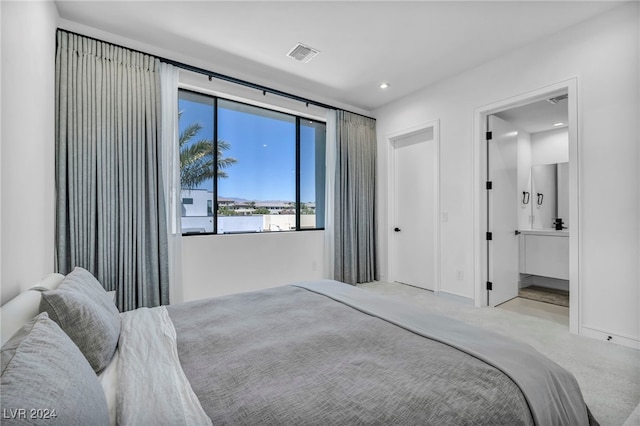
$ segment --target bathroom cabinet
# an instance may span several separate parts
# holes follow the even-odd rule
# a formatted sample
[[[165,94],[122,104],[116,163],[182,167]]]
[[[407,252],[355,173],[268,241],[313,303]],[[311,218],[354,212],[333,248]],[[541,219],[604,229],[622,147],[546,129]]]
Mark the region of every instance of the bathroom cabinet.
[[[519,244],[520,246],[520,272],[526,274],[535,275],[566,280],[569,280],[569,233],[565,231],[545,230],[533,230],[529,231],[521,231]]]

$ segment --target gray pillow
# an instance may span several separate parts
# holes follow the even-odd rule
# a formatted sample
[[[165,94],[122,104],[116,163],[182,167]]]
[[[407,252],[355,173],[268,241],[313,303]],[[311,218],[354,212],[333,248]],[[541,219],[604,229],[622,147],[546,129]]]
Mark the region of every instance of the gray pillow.
[[[81,267],[75,267],[72,272],[66,275],[63,281],[58,288],[77,290],[85,294],[94,300],[99,305],[106,310],[113,312],[118,312],[112,297],[104,288],[91,272]]]
[[[116,349],[120,332],[120,315],[115,305],[105,290],[89,272],[81,268],[75,268],[64,280],[56,290],[43,292],[39,311],[48,313],[50,318],[60,326],[80,349],[96,373],[101,373],[110,361]]]
[[[51,321],[46,313],[41,313],[16,333],[1,349],[1,388],[2,425],[40,424],[45,425],[109,425],[109,416],[106,399],[98,378],[89,364],[77,347],[55,322]]]

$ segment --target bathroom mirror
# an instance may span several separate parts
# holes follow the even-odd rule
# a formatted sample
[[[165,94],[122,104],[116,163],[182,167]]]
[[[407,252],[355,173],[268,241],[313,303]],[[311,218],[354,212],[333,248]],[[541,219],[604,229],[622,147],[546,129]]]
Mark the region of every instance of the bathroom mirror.
[[[563,228],[569,229],[569,200],[568,193],[569,189],[568,174],[568,162],[542,165],[536,165],[531,168],[531,182],[530,193],[527,200],[531,206],[532,229],[548,229],[555,228],[555,222],[556,218],[561,218],[563,222]]]

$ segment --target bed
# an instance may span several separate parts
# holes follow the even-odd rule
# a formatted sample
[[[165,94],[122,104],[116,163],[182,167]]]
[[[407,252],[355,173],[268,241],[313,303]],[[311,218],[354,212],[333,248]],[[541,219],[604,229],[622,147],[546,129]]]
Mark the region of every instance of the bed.
[[[2,307],[2,424],[241,425],[271,424],[338,425],[364,424],[487,425],[576,425],[597,424],[588,411],[574,376],[529,346],[453,319],[424,312],[416,307],[395,302],[365,290],[330,280],[303,282],[255,292],[148,309],[118,313],[111,297],[87,270],[77,268],[65,277],[56,273]]]

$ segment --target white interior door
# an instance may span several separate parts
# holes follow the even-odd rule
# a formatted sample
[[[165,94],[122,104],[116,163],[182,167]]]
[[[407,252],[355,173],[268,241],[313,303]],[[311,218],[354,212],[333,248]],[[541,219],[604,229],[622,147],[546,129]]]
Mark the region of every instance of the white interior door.
[[[394,141],[393,188],[394,192],[392,246],[392,265],[391,274],[392,280],[434,291],[436,275],[436,250],[437,186],[437,151],[432,131],[424,131],[413,135],[399,138]]]
[[[489,305],[494,306],[516,297],[518,293],[519,267],[519,251],[518,237],[515,232],[518,228],[518,214],[519,200],[517,191],[517,129],[511,124],[491,114],[489,118],[489,129],[492,133],[492,140],[488,141],[488,161],[489,179],[492,183],[492,189],[488,191],[489,221],[489,230],[492,234],[492,240],[488,242],[489,270],[488,281],[492,282],[492,289],[489,293]]]

